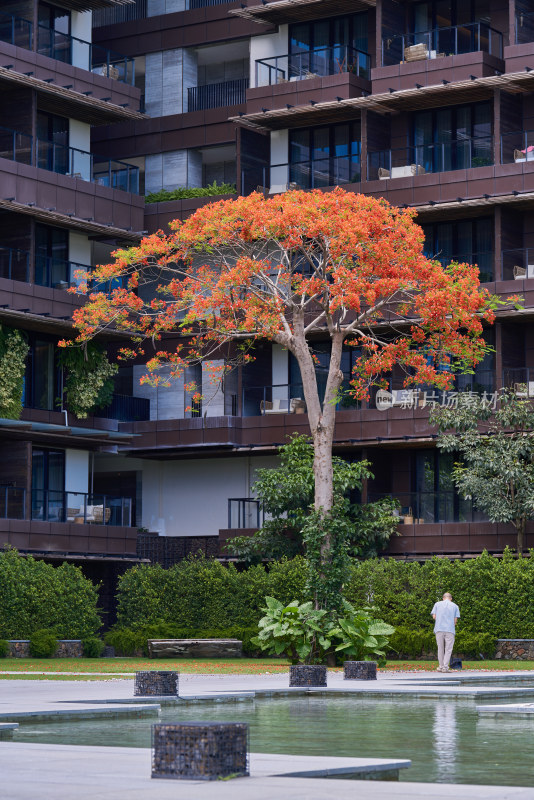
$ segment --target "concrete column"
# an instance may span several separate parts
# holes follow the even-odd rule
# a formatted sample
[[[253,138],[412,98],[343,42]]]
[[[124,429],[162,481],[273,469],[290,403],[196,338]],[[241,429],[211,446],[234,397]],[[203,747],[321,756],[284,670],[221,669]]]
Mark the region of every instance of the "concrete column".
[[[145,103],[147,114],[156,117],[182,113],[183,101],[183,48],[154,53],[146,54],[145,97]]]

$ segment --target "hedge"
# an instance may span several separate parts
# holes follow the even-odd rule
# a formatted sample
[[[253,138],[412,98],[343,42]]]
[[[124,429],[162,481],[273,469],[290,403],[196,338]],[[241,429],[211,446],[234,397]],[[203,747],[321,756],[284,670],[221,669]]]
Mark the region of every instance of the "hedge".
[[[52,629],[57,638],[76,639],[92,635],[102,626],[97,607],[98,589],[91,581],[84,577],[79,567],[66,563],[56,567],[29,557],[21,557],[15,549],[8,548],[0,551],[0,639],[29,639],[34,632],[44,629]]]
[[[433,603],[441,599],[444,592],[449,591],[460,608],[461,618],[458,630],[479,634],[484,633],[496,638],[534,638],[534,551],[527,558],[517,559],[510,550],[500,559],[486,553],[466,561],[435,558],[423,563],[397,561],[393,559],[373,559],[354,566],[345,593],[349,601],[357,605],[371,603],[377,607],[383,619],[396,627],[405,627],[415,630],[429,630],[432,621],[430,615]]]
[[[487,554],[465,561],[435,558],[424,563],[397,561],[393,559],[376,559],[355,563],[343,592],[348,600],[358,606],[373,605],[378,609],[377,615],[398,629],[391,643],[394,650],[412,659],[435,649],[430,612],[433,604],[446,590],[451,592],[461,611],[455,651],[474,657],[493,655],[496,638],[534,638],[534,554],[519,560],[509,551],[500,559]],[[146,638],[225,638],[229,636],[245,640],[246,653],[248,640],[261,615],[265,596],[270,595],[285,603],[295,599],[305,599],[306,565],[302,557],[273,563],[268,567],[257,565],[240,572],[233,565],[225,566],[216,561],[195,557],[181,562],[168,570],[156,565],[142,565],[132,568],[119,579],[118,602],[118,639],[111,641],[115,631],[105,639],[124,655],[146,649]]]
[[[259,654],[258,648],[251,643],[252,638],[258,635],[257,625],[245,627],[237,626],[221,629],[184,629],[171,624],[161,621],[139,628],[135,630],[123,627],[116,627],[104,635],[105,644],[115,647],[116,655],[123,656],[133,656],[148,655],[148,639],[222,639],[233,638],[243,641],[243,654],[249,656],[255,656]]]
[[[239,573],[234,565],[224,566],[217,561],[197,557],[187,559],[168,569],[164,569],[159,565],[141,565],[134,567],[118,579],[117,627],[136,630],[162,622],[173,625],[180,629],[190,631],[224,630],[236,626],[244,628],[256,625],[262,614],[266,594],[287,602],[303,596],[306,577],[306,565],[301,557],[274,563],[268,571],[260,564]]]

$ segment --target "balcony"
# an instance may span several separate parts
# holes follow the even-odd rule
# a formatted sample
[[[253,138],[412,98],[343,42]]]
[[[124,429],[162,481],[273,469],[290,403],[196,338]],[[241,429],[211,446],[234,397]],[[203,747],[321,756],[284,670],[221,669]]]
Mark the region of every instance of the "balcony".
[[[19,163],[30,165],[32,164],[33,150],[33,140],[32,136],[9,128],[0,127],[0,158],[4,158]]]
[[[502,270],[501,277],[503,281],[514,280],[522,280],[534,278],[534,248],[519,248],[502,251],[501,257]]]
[[[262,526],[264,516],[262,504],[259,500],[251,498],[232,498],[228,500],[228,529],[258,529]]]
[[[464,252],[445,257],[439,255],[435,256],[429,255],[428,257],[440,262],[444,267],[454,261],[460,263],[466,263],[478,266],[480,274],[479,278],[481,283],[494,282],[493,264],[494,254],[492,251]]]
[[[517,397],[530,398],[534,397],[534,369],[527,367],[519,368],[505,368],[503,371],[503,388],[512,389]]]
[[[399,523],[406,525],[436,523],[471,522],[484,521],[488,518],[475,509],[471,500],[463,500],[453,491],[442,491],[438,492],[422,491],[418,492],[369,493],[368,502],[374,502],[386,498],[392,498],[397,500],[400,507],[398,511]]]
[[[373,152],[368,154],[368,180],[385,180],[411,177],[419,175],[474,168],[493,165],[494,161],[493,152],[493,137],[489,136],[467,137],[461,140],[423,145],[408,146],[403,148]]]
[[[502,60],[503,55],[503,34],[486,24],[488,23],[478,22],[458,26],[439,28],[429,31],[410,34],[398,34],[392,33],[382,38],[382,66],[390,66],[401,63],[407,63],[475,52],[485,52]]]
[[[132,499],[107,495],[48,490],[33,490],[32,491],[32,502],[31,519],[48,522],[66,522],[78,524],[106,525],[127,527],[131,526]]]
[[[139,168],[121,161],[100,157],[86,151],[58,144],[50,141],[37,139],[37,166],[43,169],[75,178],[135,194],[139,194]]]
[[[271,193],[275,193],[295,189],[313,189],[346,184],[359,183],[361,179],[361,171],[359,155],[351,156],[338,156],[319,158],[313,160],[287,164],[272,165],[263,170],[263,186]]]
[[[370,80],[371,60],[369,54],[347,46],[336,46],[300,53],[290,54],[264,59],[257,59],[255,65],[255,87],[266,86],[313,78],[349,73]]]
[[[150,400],[145,398],[114,394],[110,405],[95,412],[96,417],[116,420],[120,422],[125,422],[146,421],[150,420]]]
[[[187,107],[187,112],[200,111],[208,109],[245,103],[246,99],[246,91],[249,85],[249,80],[247,77],[218,83],[188,88]]]
[[[29,282],[30,253],[28,251],[6,247],[0,247],[0,277],[5,279],[25,282]]]
[[[534,130],[523,130],[502,134],[501,139],[501,163],[506,164],[516,163],[517,164],[524,164],[528,162],[534,162]]]
[[[14,15],[2,14],[0,18],[0,40],[25,49],[33,51],[36,45],[36,52],[53,59],[131,85],[135,83],[134,60],[97,45],[60,32],[41,24],[37,25],[37,33],[35,37],[32,22]]]

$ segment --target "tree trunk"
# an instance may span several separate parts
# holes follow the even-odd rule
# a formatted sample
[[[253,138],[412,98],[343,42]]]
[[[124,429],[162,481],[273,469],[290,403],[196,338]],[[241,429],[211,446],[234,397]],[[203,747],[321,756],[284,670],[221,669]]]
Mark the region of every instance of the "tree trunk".
[[[524,545],[524,537],[526,525],[526,521],[525,517],[522,517],[517,520],[514,523],[517,533],[517,553],[518,557],[523,555],[523,551]]]

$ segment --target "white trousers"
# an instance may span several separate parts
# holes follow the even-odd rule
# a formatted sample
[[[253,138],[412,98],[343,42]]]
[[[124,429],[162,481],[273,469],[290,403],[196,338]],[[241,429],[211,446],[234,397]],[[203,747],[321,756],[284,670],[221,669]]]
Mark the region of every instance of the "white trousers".
[[[437,643],[439,667],[448,669],[454,644],[455,637],[454,633],[439,631],[435,633]]]

